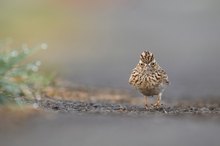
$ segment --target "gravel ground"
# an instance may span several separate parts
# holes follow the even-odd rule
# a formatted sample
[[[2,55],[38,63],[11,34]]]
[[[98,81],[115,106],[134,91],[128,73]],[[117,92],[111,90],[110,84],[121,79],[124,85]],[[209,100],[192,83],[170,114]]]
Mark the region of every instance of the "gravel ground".
[[[134,114],[134,115],[155,113],[164,114],[177,114],[175,115],[182,114],[196,114],[200,115],[201,114],[208,114],[219,115],[220,113],[220,109],[219,105],[204,104],[203,106],[191,105],[185,106],[187,105],[181,105],[179,104],[171,106],[163,105],[159,108],[152,107],[148,109],[145,109],[144,106],[133,105],[124,103],[123,104],[115,103],[109,103],[97,102],[99,103],[89,102],[70,101],[62,100],[53,100],[49,99],[47,100],[41,100],[39,103],[40,107],[47,111],[66,112],[79,112],[94,113],[109,114],[113,113],[124,114]]]

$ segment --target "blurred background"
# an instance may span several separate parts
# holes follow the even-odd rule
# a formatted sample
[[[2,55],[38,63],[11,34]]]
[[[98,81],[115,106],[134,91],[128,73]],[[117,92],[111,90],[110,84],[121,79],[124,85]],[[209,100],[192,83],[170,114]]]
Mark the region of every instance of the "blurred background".
[[[166,98],[197,97],[220,96],[219,84],[220,80],[220,57],[220,15],[220,1],[216,0],[187,0],[183,1],[169,0],[164,1],[140,0],[136,1],[132,0],[36,0],[0,0],[0,40],[9,39],[15,47],[20,46],[24,43],[31,47],[43,42],[48,44],[49,48],[44,54],[39,54],[45,66],[53,66],[62,77],[69,80],[73,83],[96,87],[109,87],[119,89],[133,90],[128,84],[128,79],[132,70],[138,61],[140,53],[144,50],[148,49],[154,53],[159,63],[167,71],[172,85],[165,92]]]

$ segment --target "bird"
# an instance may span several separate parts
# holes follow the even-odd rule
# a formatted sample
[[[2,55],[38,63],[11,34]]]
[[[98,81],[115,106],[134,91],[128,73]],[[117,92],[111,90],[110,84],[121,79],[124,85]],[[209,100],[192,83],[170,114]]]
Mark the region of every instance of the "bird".
[[[168,76],[164,69],[162,69],[155,59],[154,54],[149,51],[146,50],[141,53],[139,61],[135,68],[133,69],[129,79],[129,84],[131,85],[144,95],[145,101],[145,108],[147,109],[149,108],[148,101],[148,97],[151,96],[157,96],[156,102],[152,105],[157,108],[161,106],[161,101],[162,95],[167,85],[171,84],[170,83]]]

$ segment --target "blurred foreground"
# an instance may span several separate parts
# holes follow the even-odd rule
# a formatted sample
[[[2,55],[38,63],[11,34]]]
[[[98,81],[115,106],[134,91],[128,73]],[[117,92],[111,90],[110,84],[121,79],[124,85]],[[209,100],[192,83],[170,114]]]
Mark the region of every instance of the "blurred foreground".
[[[50,146],[88,145],[93,146],[104,146],[121,145],[132,146],[137,145],[176,146],[184,146],[188,145],[199,146],[205,146],[210,145],[215,146],[219,146],[220,141],[219,137],[220,133],[220,121],[213,118],[192,116],[186,117],[154,115],[140,116],[128,116],[110,115],[106,116],[93,114],[80,114],[82,115],[76,114],[50,114],[37,116],[24,122],[17,127],[12,129],[1,129],[0,134],[0,143],[4,146],[37,146],[41,145]]]

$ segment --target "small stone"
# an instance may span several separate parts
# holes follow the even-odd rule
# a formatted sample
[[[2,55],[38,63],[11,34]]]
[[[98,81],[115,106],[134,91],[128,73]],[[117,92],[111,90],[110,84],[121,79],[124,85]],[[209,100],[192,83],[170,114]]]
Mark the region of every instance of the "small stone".
[[[210,105],[209,110],[213,111],[215,108],[216,107],[211,106]]]
[[[55,110],[59,110],[59,106],[53,106],[52,109]]]
[[[167,112],[164,108],[163,111],[166,115],[167,113]]]
[[[37,109],[38,107],[39,109],[39,104],[38,103],[34,103],[33,106],[33,108]]]
[[[202,112],[209,112],[210,110],[208,108],[204,107],[200,109]]]

